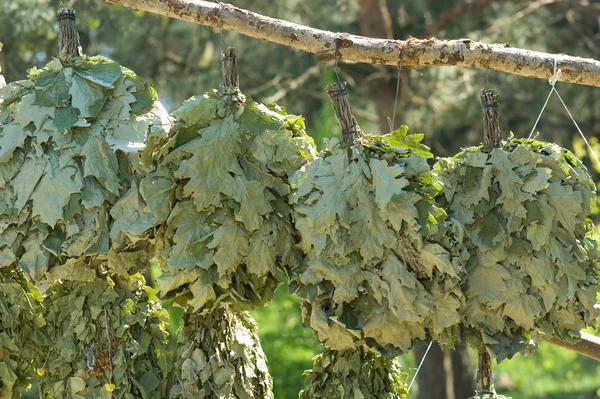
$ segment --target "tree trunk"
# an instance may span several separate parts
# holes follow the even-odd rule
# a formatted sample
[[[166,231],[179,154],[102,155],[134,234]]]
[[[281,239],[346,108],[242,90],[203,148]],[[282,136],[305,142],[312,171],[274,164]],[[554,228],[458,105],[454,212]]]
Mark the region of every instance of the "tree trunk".
[[[442,351],[438,345],[434,343],[429,351],[425,360],[417,377],[418,387],[418,399],[455,399],[452,377],[452,362],[448,351]],[[417,347],[415,350],[416,363],[419,364],[425,353],[427,347]]]
[[[466,399],[474,394],[475,390],[475,380],[474,367],[469,347],[459,343],[454,350],[444,350],[443,352],[437,344],[433,344],[423,364],[418,376],[418,399]],[[419,364],[426,350],[426,347],[415,347],[416,362]]]
[[[472,351],[469,347],[462,343],[457,343],[454,350],[451,352],[453,371],[453,380],[454,394],[456,399],[466,399],[474,395],[476,386],[475,383],[475,370],[473,360]]]

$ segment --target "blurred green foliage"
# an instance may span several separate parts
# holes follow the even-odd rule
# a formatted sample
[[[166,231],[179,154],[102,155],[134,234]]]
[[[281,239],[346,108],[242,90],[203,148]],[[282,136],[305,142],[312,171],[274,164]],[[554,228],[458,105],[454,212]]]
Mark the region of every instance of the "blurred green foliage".
[[[310,330],[302,328],[302,324],[300,308],[295,295],[288,295],[288,286],[281,286],[277,291],[272,305],[255,311],[251,313],[260,327],[259,333],[264,351],[267,357],[269,369],[274,380],[274,393],[276,398],[298,398],[298,392],[302,389],[304,382],[302,371],[312,368],[312,358],[323,349],[318,342],[314,333]]]

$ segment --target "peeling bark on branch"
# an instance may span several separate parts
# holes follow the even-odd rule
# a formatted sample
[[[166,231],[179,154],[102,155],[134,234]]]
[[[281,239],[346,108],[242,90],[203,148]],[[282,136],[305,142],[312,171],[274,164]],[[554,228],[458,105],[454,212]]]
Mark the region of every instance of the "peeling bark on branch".
[[[227,4],[214,3],[197,0],[103,0],[109,3],[121,5],[134,10],[141,10],[204,25],[235,31],[245,35],[273,42],[316,54],[319,60],[331,60],[336,59],[373,64],[398,65],[402,47],[405,46],[403,65],[416,67],[425,66],[460,66],[490,69],[527,77],[547,79],[552,77],[555,57],[562,72],[560,81],[585,85],[600,87],[600,61],[564,55],[556,55],[515,48],[500,44],[487,44],[466,39],[450,40],[427,39],[423,40],[411,38],[405,41],[397,40],[375,39],[343,33],[335,33],[316,29],[264,16]]]

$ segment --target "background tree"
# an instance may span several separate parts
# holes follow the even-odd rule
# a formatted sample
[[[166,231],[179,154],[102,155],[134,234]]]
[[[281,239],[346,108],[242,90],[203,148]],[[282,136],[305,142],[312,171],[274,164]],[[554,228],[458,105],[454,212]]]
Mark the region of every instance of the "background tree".
[[[276,101],[289,111],[306,116],[308,130],[319,144],[322,137],[338,134],[333,113],[322,88],[336,79],[334,65],[318,63],[313,55],[236,34],[107,5],[99,0],[70,1],[77,8],[79,33],[86,53],[105,55],[130,68],[153,83],[167,109],[172,110],[188,97],[220,85],[220,50],[224,45],[238,48],[242,90],[260,101]],[[234,4],[267,15],[328,30],[390,38],[425,37],[468,38],[555,53],[566,52],[577,56],[598,58],[600,53],[600,7],[594,2],[582,0],[467,0],[456,2],[437,0],[239,0]],[[403,70],[396,112],[396,124],[407,124],[412,130],[426,133],[426,142],[438,156],[452,155],[460,148],[479,143],[482,135],[481,113],[477,95],[483,86],[496,89],[500,92],[500,111],[504,127],[519,137],[528,136],[550,88],[543,80],[530,79],[489,71],[446,67]],[[4,44],[0,65],[7,81],[24,79],[27,68],[44,64],[57,53],[54,16],[60,0],[12,0],[0,8],[0,39]],[[310,357],[320,349],[311,332],[301,329],[299,311],[293,299],[281,288],[273,305],[254,314],[262,327],[263,346],[271,363],[277,398],[294,398],[303,382],[298,370],[311,367]],[[583,392],[580,397],[593,397],[600,382],[593,372],[597,364],[593,362],[542,344],[542,349],[525,360],[505,361],[496,370],[500,390],[513,389],[526,398],[549,397],[577,389]],[[364,131],[385,133],[389,128],[387,118],[393,115],[397,80],[397,68],[373,65],[339,63],[340,79],[348,80],[353,111]],[[426,387],[444,386],[437,397],[462,398],[469,393],[462,391],[472,373],[465,352],[443,352],[433,348],[421,373],[419,398],[435,397]],[[592,164],[575,128],[557,98],[552,98],[539,124],[540,139],[556,142],[571,149],[598,173],[600,168]],[[600,94],[596,88],[558,83],[558,89],[593,146],[599,150],[600,127],[596,110]],[[404,365],[410,368],[416,365],[413,353],[404,357]]]

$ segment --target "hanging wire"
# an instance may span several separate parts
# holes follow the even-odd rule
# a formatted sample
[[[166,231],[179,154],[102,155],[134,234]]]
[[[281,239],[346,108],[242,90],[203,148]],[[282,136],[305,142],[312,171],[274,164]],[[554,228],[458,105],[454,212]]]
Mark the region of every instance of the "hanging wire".
[[[407,396],[410,391],[412,386],[415,381],[424,362],[430,349],[431,349],[433,341],[431,341],[428,346],[415,373],[408,387],[407,392]]]
[[[336,60],[334,69],[336,76],[337,82],[339,83],[341,82],[339,74],[339,59],[336,55]]]
[[[489,87],[488,73],[491,60],[492,51],[490,45],[488,44],[486,44],[486,46],[488,50],[488,59],[487,66],[485,70],[485,81],[486,87],[490,88]]]
[[[559,68],[557,71],[557,60],[555,56],[554,63],[554,70],[553,75],[550,79],[549,82],[552,87],[542,108],[541,111],[536,120],[528,138],[529,139],[531,139],[541,117],[554,91],[556,82],[558,79],[560,73],[561,73]]]
[[[548,95],[540,113],[537,118],[532,130],[529,135],[528,139],[531,139],[539,121],[547,105],[552,94],[555,93],[571,119],[589,151],[597,166],[600,167],[600,161],[589,143],[586,137],[580,128],[578,124],[557,90],[556,87],[556,83],[560,78],[561,74],[561,70],[557,68],[558,61],[556,57],[554,59],[554,69],[553,76],[549,80],[549,84],[551,85],[551,89],[549,95]]]
[[[336,49],[335,52],[335,65],[334,69],[336,76],[337,82],[339,83],[341,82],[339,72],[339,61],[340,55],[338,45],[338,39],[336,39],[335,42]]]
[[[587,139],[575,120],[562,98],[556,89],[553,86],[553,90],[556,94],[567,112],[575,126],[590,152],[598,167],[600,167],[600,162],[597,156],[591,147]]]
[[[398,66],[397,75],[397,82],[395,98],[392,119],[388,118],[388,122],[390,126],[390,131],[391,133],[394,129],[395,123],[395,118],[397,109],[397,105],[399,94],[400,85],[401,79],[401,71],[404,55],[405,45],[403,45],[401,50],[400,61]]]
[[[225,45],[222,25],[223,27],[222,18],[222,9],[223,3],[221,2],[219,2],[219,18],[221,19],[221,23],[219,24],[219,28],[221,47],[221,52],[225,51]]]
[[[550,98],[553,93],[553,92],[552,88],[548,96],[547,97],[545,102],[540,113],[537,118],[533,127],[528,138],[529,139],[531,139],[539,121],[548,103]]]

